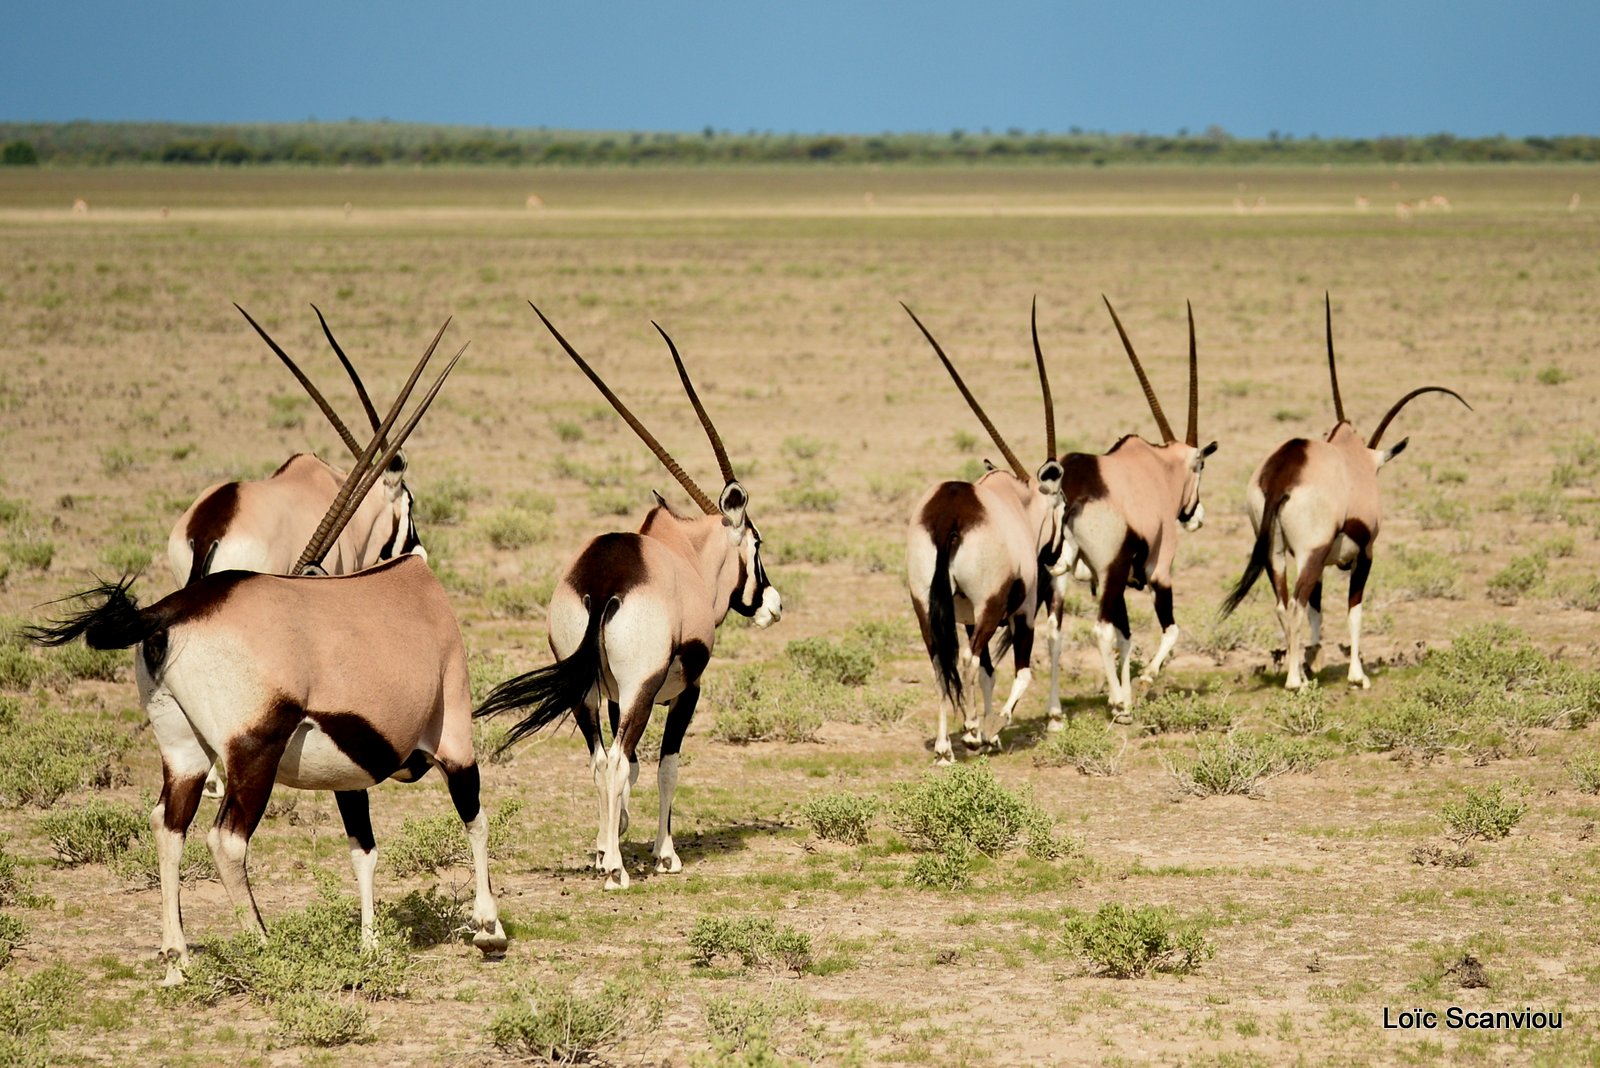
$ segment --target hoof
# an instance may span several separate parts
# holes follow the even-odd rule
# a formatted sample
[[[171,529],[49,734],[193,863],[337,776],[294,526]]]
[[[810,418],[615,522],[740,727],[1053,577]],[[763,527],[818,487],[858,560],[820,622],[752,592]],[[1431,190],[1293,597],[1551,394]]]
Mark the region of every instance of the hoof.
[[[989,740],[983,747],[983,751],[987,754],[1000,754],[1004,751],[1002,743],[998,735]]]
[[[1304,684],[1303,680],[1290,678],[1286,678],[1285,683],[1285,689],[1291,691],[1298,691],[1302,688]]]
[[[1064,730],[1064,723],[1062,718],[1058,715],[1052,715],[1047,722],[1047,733],[1058,733]]]
[[[625,868],[620,867],[607,872],[604,889],[608,891],[619,890],[626,890],[629,886],[629,878]]]
[[[473,944],[483,955],[486,959],[497,960],[504,957],[508,944],[508,939],[499,920],[494,920],[480,927],[473,935]]]
[[[1145,684],[1153,684],[1156,680],[1156,674],[1147,670],[1138,675],[1138,681]]]
[[[667,856],[657,858],[655,869],[656,874],[679,874],[682,870],[682,864],[680,859],[675,853]]]
[[[1369,678],[1364,675],[1358,677],[1354,676],[1348,680],[1351,688],[1362,689],[1362,690],[1369,689],[1371,684]]]
[[[934,766],[946,766],[953,765],[955,762],[952,752],[946,751],[935,755]]]
[[[1126,725],[1133,723],[1133,716],[1131,710],[1126,707],[1113,707],[1112,712],[1112,719],[1115,724]]]

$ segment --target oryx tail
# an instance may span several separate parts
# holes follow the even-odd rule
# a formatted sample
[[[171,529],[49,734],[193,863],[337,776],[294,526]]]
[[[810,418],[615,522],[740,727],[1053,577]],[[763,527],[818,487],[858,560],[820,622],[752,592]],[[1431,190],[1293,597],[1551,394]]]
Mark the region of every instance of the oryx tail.
[[[1288,499],[1288,493],[1283,493],[1265,503],[1262,519],[1246,569],[1233,589],[1223,603],[1220,614],[1224,618],[1230,616],[1244,600],[1261,574],[1270,569],[1273,538],[1280,508]]]
[[[541,729],[582,705],[590,691],[600,684],[602,671],[601,650],[601,628],[619,601],[613,597],[603,600],[594,597],[590,602],[588,622],[582,641],[571,655],[552,664],[509,679],[497,686],[473,713],[474,718],[489,717],[505,711],[528,709],[528,714],[510,730],[497,752],[502,752],[524,737]]]
[[[140,609],[136,598],[127,592],[135,577],[130,575],[115,583],[105,583],[73,597],[88,604],[81,611],[53,621],[47,625],[27,628],[25,634],[33,643],[49,646],[63,646],[82,636],[89,647],[98,650],[123,649],[147,640],[170,626],[169,613]]]
[[[950,575],[950,563],[957,532],[951,531],[936,543],[935,564],[929,591],[928,620],[940,686],[947,698],[958,703],[962,697],[962,684],[958,667],[958,622],[956,618],[953,587]]]

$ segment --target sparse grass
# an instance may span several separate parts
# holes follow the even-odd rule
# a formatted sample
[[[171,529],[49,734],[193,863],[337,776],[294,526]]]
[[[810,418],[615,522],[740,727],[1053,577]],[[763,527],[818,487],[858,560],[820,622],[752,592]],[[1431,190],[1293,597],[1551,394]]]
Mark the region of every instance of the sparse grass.
[[[4,968],[11,960],[17,948],[26,943],[28,936],[28,928],[25,922],[18,918],[4,913],[0,913],[0,970]]]
[[[497,1013],[489,1027],[491,1043],[503,1053],[551,1064],[578,1064],[599,1062],[604,1052],[616,1044],[639,1013],[637,993],[620,983],[605,983],[596,991],[584,992],[532,981],[519,987],[512,994],[513,1004]]]
[[[461,820],[453,811],[428,816],[408,817],[392,840],[381,844],[380,856],[389,872],[400,877],[432,872],[469,861],[471,856],[469,843]],[[491,856],[503,845],[523,807],[521,802],[513,798],[502,802],[489,818]]]
[[[1080,715],[1068,719],[1060,732],[1050,735],[1035,753],[1034,764],[1041,766],[1073,766],[1083,774],[1093,776],[1110,776],[1118,773],[1125,745],[1107,722],[1098,716]]]
[[[737,992],[707,997],[704,1007],[704,1017],[713,1043],[705,1056],[691,1057],[691,1066],[745,1066],[776,1065],[787,1063],[779,1052],[779,1038],[794,1025],[812,1014],[814,1007],[811,1001],[799,992],[774,992],[766,996],[745,992]]]
[[[1450,831],[1450,837],[1460,845],[1475,838],[1490,841],[1506,838],[1526,813],[1528,805],[1523,796],[1525,789],[1510,788],[1517,793],[1512,797],[1504,784],[1494,783],[1481,790],[1468,788],[1462,800],[1447,802],[1439,812]]]
[[[369,1010],[350,996],[330,997],[315,993],[291,994],[273,1006],[278,1035],[288,1043],[326,1048],[373,1041],[374,1034],[371,1028]]]
[[[274,394],[267,397],[269,409],[267,420],[267,426],[272,429],[291,429],[302,425],[307,401],[303,396],[288,394]]]
[[[9,539],[4,545],[4,550],[11,563],[23,568],[40,571],[48,570],[53,560],[56,548],[54,541],[41,538]]]
[[[836,643],[822,636],[790,642],[785,650],[788,657],[804,675],[813,680],[855,687],[864,686],[872,677],[876,668],[876,658],[871,647],[864,642],[848,639]]]
[[[1575,787],[1581,792],[1588,794],[1600,794],[1600,753],[1589,753],[1572,758],[1567,762],[1566,767]]]
[[[823,513],[832,513],[838,510],[842,496],[839,490],[809,480],[799,485],[782,490],[780,494],[780,500],[787,509],[800,512]]]
[[[551,524],[547,515],[539,514],[520,508],[512,507],[497,510],[484,521],[483,530],[488,542],[497,549],[508,551],[517,550],[548,539],[551,533]]]
[[[795,743],[814,741],[828,711],[842,707],[845,689],[836,683],[819,682],[795,670],[775,670],[763,665],[743,665],[736,672],[723,674],[712,682],[709,705],[716,711],[709,734],[713,739],[734,744],[772,740]]]
[[[125,539],[107,546],[101,553],[101,561],[115,572],[126,574],[143,572],[150,564],[152,559],[151,549],[136,541]]]
[[[811,937],[787,925],[779,928],[771,918],[763,916],[736,917],[712,915],[699,917],[689,931],[687,939],[692,961],[700,967],[710,967],[718,958],[735,958],[746,969],[758,966],[802,974],[811,966],[813,959]]]
[[[484,593],[484,599],[493,612],[515,619],[537,618],[547,606],[554,591],[554,574],[533,582],[514,582],[493,587]]]
[[[1539,370],[1535,376],[1538,383],[1548,386],[1558,386],[1564,384],[1573,378],[1572,374],[1558,365],[1550,364]]]
[[[1234,712],[1227,696],[1172,690],[1153,697],[1136,706],[1136,715],[1142,727],[1150,733],[1199,732],[1228,728],[1233,722]]]
[[[81,996],[83,976],[65,965],[56,964],[17,981],[0,990],[0,1062],[9,1065],[44,1065],[49,1063],[47,1042],[49,1034],[65,1026]]]
[[[1450,556],[1430,550],[1395,546],[1389,554],[1392,558],[1383,573],[1385,587],[1391,591],[1391,598],[1398,601],[1425,599],[1459,599],[1459,566]]]
[[[129,804],[93,799],[81,806],[48,814],[38,821],[37,829],[50,843],[59,862],[68,867],[94,863],[108,864],[128,850],[134,842],[142,838],[149,826],[148,817]]]
[[[866,843],[871,828],[882,809],[882,803],[876,796],[837,792],[819,796],[807,802],[801,813],[816,835],[822,839],[857,845]]]
[[[1311,741],[1244,731],[1232,731],[1220,738],[1202,738],[1192,759],[1180,757],[1168,760],[1169,771],[1183,791],[1199,796],[1234,794],[1256,796],[1266,781],[1289,771],[1306,771],[1316,766],[1326,756],[1321,747]]]
[[[642,503],[634,492],[628,489],[619,487],[605,487],[591,490],[588,496],[588,505],[590,514],[597,517],[616,516],[627,516],[640,509]]]
[[[1543,582],[1548,568],[1548,560],[1541,552],[1515,557],[1500,571],[1490,578],[1488,585],[1489,596],[1498,604],[1507,605],[1515,604],[1520,598],[1529,594]]]
[[[76,718],[46,706],[25,720],[16,721],[0,733],[0,806],[16,808],[28,805],[47,809],[68,792],[83,788],[103,788],[110,785],[117,775],[119,758],[132,739],[123,731],[107,726],[83,724]]]
[[[1419,524],[1424,530],[1441,529],[1462,529],[1471,518],[1471,510],[1456,494],[1435,492],[1422,501],[1416,502],[1412,509]]]
[[[127,473],[139,466],[139,457],[133,449],[123,446],[114,446],[102,450],[100,454],[100,466],[103,473],[111,478]]]
[[[456,475],[449,475],[426,483],[424,487],[414,491],[416,521],[420,526],[453,525],[460,523],[466,516],[468,505],[480,496],[480,490],[468,480]]]
[[[1600,612],[1600,576],[1590,576],[1562,583],[1558,596],[1561,602],[1566,606],[1590,612]]]
[[[1098,966],[1103,974],[1117,978],[1138,978],[1158,971],[1189,975],[1215,954],[1215,947],[1207,940],[1198,924],[1178,920],[1170,909],[1147,906],[1132,907],[1113,902],[1104,905],[1092,916],[1077,914],[1069,916],[1063,938],[1069,946]]]

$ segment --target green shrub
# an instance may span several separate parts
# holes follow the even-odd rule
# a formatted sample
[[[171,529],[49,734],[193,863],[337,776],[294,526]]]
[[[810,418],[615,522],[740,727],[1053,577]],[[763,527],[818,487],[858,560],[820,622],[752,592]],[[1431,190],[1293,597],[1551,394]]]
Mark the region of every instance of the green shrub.
[[[1189,692],[1168,691],[1136,705],[1138,718],[1142,727],[1152,733],[1197,732],[1229,728],[1233,720],[1233,711],[1226,697]]]
[[[1470,520],[1471,512],[1467,505],[1459,499],[1457,494],[1436,492],[1414,506],[1419,525],[1425,530],[1444,528],[1461,529]]]
[[[783,565],[799,562],[819,564],[825,564],[850,556],[851,544],[828,526],[802,533],[792,531],[786,536],[782,535],[763,545],[763,556],[773,564]]]
[[[1052,818],[1033,802],[1028,784],[1014,792],[996,781],[986,760],[930,770],[920,782],[898,784],[888,808],[890,823],[918,849],[943,852],[950,843],[960,843],[992,858],[1025,843],[1028,854],[1043,860],[1059,856],[1064,846],[1055,838]]]
[[[1458,586],[1459,566],[1452,557],[1428,549],[1412,549],[1397,545],[1388,555],[1392,558],[1384,572],[1384,583],[1392,592],[1392,599],[1400,601],[1424,599],[1457,599],[1460,595]]]
[[[65,713],[48,708],[0,733],[0,807],[17,808],[27,804],[46,809],[66,793],[83,788],[105,788],[115,780],[119,758],[130,742],[129,734],[110,726],[86,725]]]
[[[380,904],[377,908],[389,918],[399,930],[405,933],[412,949],[424,949],[458,940],[467,933],[469,916],[462,896],[445,894],[437,887],[431,887],[424,891],[411,890],[397,902]]]
[[[584,436],[584,431],[581,424],[572,421],[556,420],[552,422],[552,426],[559,440],[564,443],[574,443],[582,440]]]
[[[148,547],[136,541],[124,540],[108,546],[101,552],[101,560],[114,571],[124,574],[138,573],[148,567],[152,559],[152,554]]]
[[[1508,796],[1506,789],[1501,783],[1495,783],[1480,791],[1469,787],[1461,801],[1447,802],[1441,809],[1441,816],[1450,829],[1451,836],[1459,845],[1476,838],[1496,840],[1505,838],[1526,813],[1528,806],[1521,796]]]
[[[633,992],[620,984],[606,983],[596,992],[582,993],[531,982],[514,992],[514,1004],[498,1013],[489,1026],[491,1042],[504,1053],[552,1064],[596,1063],[604,1051],[614,1046],[638,1013]]]
[[[775,993],[766,996],[736,992],[730,994],[709,996],[705,1002],[704,1017],[713,1042],[707,1058],[691,1057],[691,1065],[717,1066],[721,1068],[742,1065],[754,1068],[788,1063],[778,1054],[776,1045],[779,1034],[795,1021],[805,1019],[812,1011],[811,1001],[802,994]]]
[[[1267,719],[1279,726],[1284,732],[1292,736],[1305,737],[1323,734],[1330,726],[1326,710],[1327,696],[1316,680],[1310,680],[1299,691],[1279,691],[1269,698],[1264,711]]]
[[[599,517],[630,515],[643,504],[631,489],[622,487],[598,488],[591,491],[588,497],[588,504],[591,515]]]
[[[1093,776],[1110,776],[1118,773],[1124,745],[1108,723],[1098,716],[1081,715],[1068,719],[1060,732],[1050,735],[1034,755],[1034,763],[1039,766],[1073,766],[1083,774]]]
[[[387,914],[376,918],[373,945],[363,950],[360,941],[358,902],[333,890],[336,880],[329,876],[319,888],[319,898],[305,909],[277,916],[264,939],[246,931],[226,940],[209,942],[206,952],[196,954],[178,994],[188,1000],[211,1005],[229,996],[242,995],[270,1004],[300,994],[334,994],[350,991],[370,999],[401,997],[413,963],[407,952],[407,939]]]
[[[709,702],[717,711],[709,733],[714,740],[736,744],[772,740],[794,743],[815,741],[827,712],[843,706],[844,690],[838,684],[815,681],[795,671],[772,670],[761,665],[744,665],[731,675],[721,674],[713,683]]]
[[[491,609],[497,613],[513,618],[524,619],[537,617],[548,604],[553,591],[554,582],[552,578],[538,582],[514,583],[498,586],[486,592],[485,599]]]
[[[1101,968],[1105,974],[1118,978],[1142,977],[1156,971],[1190,974],[1214,954],[1215,948],[1204,936],[1198,924],[1178,921],[1169,909],[1146,906],[1129,907],[1119,903],[1106,903],[1092,916],[1077,914],[1068,919],[1065,935],[1068,944]]]
[[[1551,364],[1541,369],[1536,375],[1536,380],[1541,384],[1551,386],[1558,386],[1571,380],[1573,375],[1557,365]]]
[[[426,488],[415,493],[415,519],[422,526],[458,524],[465,517],[468,505],[480,495],[480,491],[469,481],[458,476],[451,475],[427,484]]]
[[[976,863],[976,854],[965,842],[951,841],[937,851],[923,853],[917,856],[907,874],[907,884],[922,889],[953,891],[964,889],[972,883]]]
[[[159,856],[155,842],[147,838],[140,838],[124,851],[113,856],[108,863],[118,876],[140,888],[153,889],[160,886]],[[186,884],[219,878],[214,861],[206,842],[204,828],[192,826],[185,840],[180,858],[179,873],[180,882]]]
[[[1311,741],[1242,731],[1232,731],[1223,737],[1202,739],[1192,760],[1180,758],[1168,762],[1169,770],[1182,789],[1197,796],[1235,794],[1254,796],[1266,781],[1286,772],[1311,770],[1326,757],[1323,749]]]
[[[55,546],[52,541],[45,539],[14,539],[6,542],[4,546],[5,552],[11,562],[19,566],[35,570],[48,570],[53,560]]]
[[[1567,769],[1575,785],[1581,792],[1589,794],[1600,794],[1600,753],[1593,753],[1577,757],[1567,762]],[[4,898],[0,898],[2,904]]]
[[[782,490],[780,494],[780,499],[785,507],[794,511],[821,513],[831,513],[837,511],[842,496],[839,490],[808,481],[798,486]]]
[[[16,949],[27,941],[28,927],[21,919],[0,912],[0,970],[9,963]]]
[[[1513,558],[1506,566],[1489,580],[1488,591],[1492,600],[1501,605],[1515,604],[1519,598],[1531,592],[1543,582],[1548,566],[1546,557],[1540,554],[1530,554]]]
[[[45,1065],[50,1062],[46,1046],[48,1034],[65,1026],[73,1010],[82,1003],[83,977],[68,966],[56,964],[0,989],[0,1063],[8,1065]]]
[[[382,845],[379,853],[391,874],[402,877],[422,873],[432,873],[444,868],[468,862],[471,856],[470,847],[463,824],[454,811],[430,816],[406,818],[393,840]],[[505,800],[489,818],[491,856],[501,848],[523,806],[518,799]]]
[[[687,937],[692,960],[697,966],[710,967],[718,957],[736,957],[744,968],[760,966],[803,973],[810,967],[813,958],[810,936],[787,925],[779,928],[771,918],[759,916],[732,917],[722,916],[702,916],[695,921]]]
[[[67,867],[93,863],[107,864],[130,849],[132,844],[143,837],[149,825],[147,816],[128,804],[95,799],[82,806],[46,815],[37,822],[38,831],[49,840],[58,860]]]
[[[495,548],[503,550],[517,550],[547,539],[551,533],[551,523],[547,515],[537,514],[518,508],[504,508],[490,515],[484,523],[484,532],[489,541]]]
[[[274,1011],[279,1037],[291,1043],[325,1048],[372,1041],[373,1036],[368,1008],[350,998],[332,998],[320,994],[307,993],[291,995],[276,1003]]]
[[[802,816],[810,825],[816,836],[822,839],[858,845],[866,842],[871,828],[883,806],[876,796],[837,792],[819,796],[808,801],[802,809]]]
[[[848,640],[836,643],[820,636],[787,643],[786,654],[802,673],[812,679],[849,686],[862,686],[870,679],[877,667],[874,651],[863,642]]]
[[[1592,576],[1582,579],[1575,579],[1561,584],[1560,599],[1564,605],[1590,612],[1600,612],[1600,576]]]
[[[139,456],[132,448],[121,446],[114,446],[100,451],[101,468],[104,474],[113,477],[123,474],[139,466]]]

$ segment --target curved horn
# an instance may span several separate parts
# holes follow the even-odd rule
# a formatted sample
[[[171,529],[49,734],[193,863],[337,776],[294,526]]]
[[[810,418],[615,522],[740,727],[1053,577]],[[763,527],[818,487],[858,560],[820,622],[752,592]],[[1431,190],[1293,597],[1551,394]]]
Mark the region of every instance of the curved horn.
[[[1427,386],[1412,390],[1397,401],[1383,418],[1369,440],[1368,448],[1376,448],[1386,428],[1408,402],[1421,395],[1432,392],[1446,393],[1461,402],[1469,411],[1473,410],[1470,404],[1456,392],[1445,387],[1435,386]]]
[[[1174,442],[1176,438],[1164,414],[1154,391],[1139,361],[1129,338],[1109,300],[1102,293],[1102,297],[1112,317],[1116,328],[1163,437],[1163,443]]]
[[[363,450],[349,430],[322,395],[288,355],[242,307],[235,302],[235,307],[286,366],[307,392],[342,439],[352,456],[359,457]]]
[[[1188,415],[1185,442],[1192,447],[1198,447],[1198,399],[1197,354],[1194,320],[1191,301],[1186,301],[1189,335],[1189,382]]]
[[[1036,358],[1044,404],[1047,441],[1047,456],[1051,459],[1056,459],[1056,440],[1053,401],[1037,329],[1037,295],[1033,299],[1031,314],[1032,340]]]
[[[682,383],[714,450],[725,484],[735,481],[735,475],[726,449],[710,418],[699,399],[674,343],[670,337],[658,323],[653,320],[651,325],[655,327],[667,343]]]
[[[538,307],[530,301],[529,305],[569,356],[589,378],[618,413],[687,492],[704,513],[714,516],[720,512],[716,505],[683,470],[671,456],[609,388],[598,375],[565,339]]]
[[[354,386],[373,430],[377,430],[380,420],[361,379],[340,345],[336,340],[323,314],[316,305],[312,304],[313,309],[316,313],[326,338],[344,367]]]
[[[965,384],[937,341],[907,305],[902,301],[902,306],[930,343],[960,392],[1005,458],[1017,477],[1024,482],[1030,481],[1031,475],[1005,442]]]
[[[320,564],[322,559],[351,519],[374,484],[384,473],[431,404],[449,374],[466,350],[468,344],[464,344],[439,375],[405,425],[397,432],[395,439],[381,455],[367,467],[359,483],[348,497],[337,519],[314,555],[312,545],[307,550],[308,559],[297,566],[297,573],[308,564]],[[382,441],[382,435],[375,435],[374,444]]]
[[[1347,421],[1344,410],[1338,382],[1331,326],[1331,298],[1325,290],[1325,315],[1328,358],[1331,384],[1336,416],[1336,420],[1341,423]]]
[[[357,460],[296,564],[295,573],[302,571],[308,564],[319,563],[343,529],[349,518],[345,512],[359,481],[365,477],[387,434],[436,348],[451,320],[446,319],[397,397],[388,415],[375,432],[367,447],[358,456]]]

